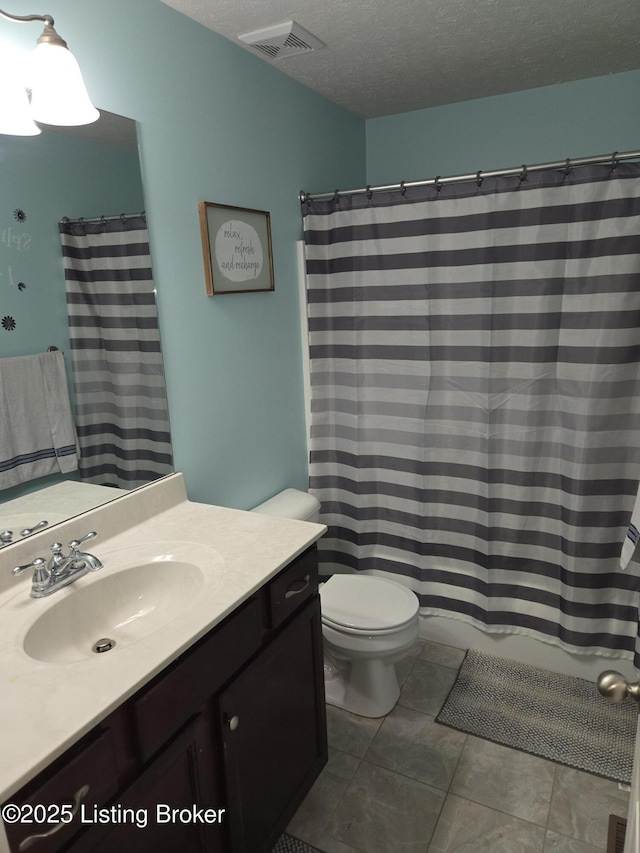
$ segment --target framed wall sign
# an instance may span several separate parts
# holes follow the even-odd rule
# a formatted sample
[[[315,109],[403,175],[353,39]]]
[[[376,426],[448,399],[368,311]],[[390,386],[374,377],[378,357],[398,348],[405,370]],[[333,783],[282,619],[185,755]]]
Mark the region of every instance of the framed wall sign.
[[[200,201],[198,205],[202,241],[207,295],[274,290],[274,283],[270,220],[270,212]]]

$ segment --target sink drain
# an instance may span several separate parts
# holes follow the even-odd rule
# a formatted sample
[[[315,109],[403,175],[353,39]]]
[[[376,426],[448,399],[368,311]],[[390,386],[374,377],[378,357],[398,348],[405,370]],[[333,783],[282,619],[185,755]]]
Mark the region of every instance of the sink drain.
[[[115,647],[116,641],[112,639],[108,638],[102,638],[96,641],[92,647],[92,651],[99,654],[109,651]]]

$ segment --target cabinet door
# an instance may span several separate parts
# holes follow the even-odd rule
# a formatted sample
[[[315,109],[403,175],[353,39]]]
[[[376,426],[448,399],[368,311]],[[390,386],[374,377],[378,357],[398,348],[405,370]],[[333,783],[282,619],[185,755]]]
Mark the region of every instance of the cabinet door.
[[[219,710],[227,790],[228,826],[231,836],[233,853],[260,853],[271,849],[316,779],[327,758],[326,726],[319,599],[317,594],[280,632],[220,696]]]
[[[95,822],[92,828],[70,848],[69,853],[176,853],[221,853],[224,849],[222,837],[227,812],[219,813],[224,803],[217,803],[212,783],[209,724],[201,717],[196,717],[143,772],[115,803],[103,811],[105,823],[100,823],[100,814],[94,814]]]
[[[6,831],[11,851],[23,851],[31,848],[38,853],[57,853],[62,850],[72,837],[83,830],[82,815],[84,811],[102,807],[116,795],[119,788],[113,735],[110,728],[99,726],[43,774],[15,795],[11,800],[23,808],[28,821],[6,825]],[[51,824],[36,823],[38,812],[44,808],[49,815],[54,816],[59,822]],[[73,820],[67,824],[66,816],[71,808],[74,815]],[[57,807],[64,807],[66,812],[56,812]]]

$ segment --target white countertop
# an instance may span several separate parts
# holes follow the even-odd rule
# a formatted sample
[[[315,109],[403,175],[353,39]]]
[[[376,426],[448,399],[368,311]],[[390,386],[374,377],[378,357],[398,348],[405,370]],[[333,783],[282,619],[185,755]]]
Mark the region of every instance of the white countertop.
[[[0,504],[0,530],[13,530],[13,542],[20,541],[20,529],[31,528],[43,520],[47,521],[50,526],[97,507],[127,494],[126,490],[69,480],[47,486]]]
[[[173,475],[56,527],[55,537],[64,543],[95,529],[99,535],[84,547],[103,561],[105,568],[44,599],[29,598],[31,571],[14,579],[10,567],[46,555],[53,535],[47,530],[0,552],[0,803],[8,800],[16,791],[232,611],[277,572],[322,536],[325,526],[190,502],[186,497],[181,475]],[[21,642],[35,615],[56,603],[57,596],[71,595],[84,584],[119,567],[124,552],[148,548],[150,555],[162,553],[164,543],[195,542],[201,553],[209,548],[218,558],[211,561],[223,570],[206,581],[199,595],[167,625],[146,638],[118,646],[108,653],[69,663],[42,662],[26,655]],[[4,848],[0,827],[0,853]]]

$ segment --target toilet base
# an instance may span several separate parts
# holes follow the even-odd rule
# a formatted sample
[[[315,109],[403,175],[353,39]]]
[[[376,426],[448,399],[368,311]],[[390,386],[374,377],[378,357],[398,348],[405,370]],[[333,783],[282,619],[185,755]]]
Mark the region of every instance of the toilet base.
[[[400,693],[400,688],[394,663],[388,663],[381,659],[356,660],[349,662],[330,660],[325,659],[325,695],[327,703],[360,716],[375,718],[384,716],[390,712],[397,703]]]

